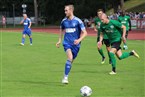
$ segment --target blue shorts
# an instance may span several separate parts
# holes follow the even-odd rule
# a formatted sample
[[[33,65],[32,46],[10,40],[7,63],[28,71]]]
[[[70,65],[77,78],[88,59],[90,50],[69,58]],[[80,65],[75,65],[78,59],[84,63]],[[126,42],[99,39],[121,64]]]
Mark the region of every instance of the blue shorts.
[[[23,30],[23,34],[30,36],[32,35],[30,27],[29,29],[25,29]]]
[[[75,45],[63,44],[63,46],[66,53],[67,49],[71,49],[73,55],[73,59],[75,59],[77,56],[80,49],[80,45],[78,46],[79,45]]]

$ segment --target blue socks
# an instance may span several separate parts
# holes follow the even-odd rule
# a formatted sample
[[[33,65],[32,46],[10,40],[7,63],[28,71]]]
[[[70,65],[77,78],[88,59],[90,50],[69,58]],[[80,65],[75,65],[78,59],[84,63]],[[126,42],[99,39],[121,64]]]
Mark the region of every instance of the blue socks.
[[[25,41],[25,38],[22,37],[22,42],[24,45]],[[30,39],[30,44],[32,44],[32,38],[28,38]]]
[[[65,66],[65,76],[69,76],[68,75],[71,69],[72,65],[72,64],[70,60],[67,60]]]
[[[30,44],[32,44],[32,38],[30,38]]]
[[[24,45],[25,39],[25,38],[22,38],[22,42]]]

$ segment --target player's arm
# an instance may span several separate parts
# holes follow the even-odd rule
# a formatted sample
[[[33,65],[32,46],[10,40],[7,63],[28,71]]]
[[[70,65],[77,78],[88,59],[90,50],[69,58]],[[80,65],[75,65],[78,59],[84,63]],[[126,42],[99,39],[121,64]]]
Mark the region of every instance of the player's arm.
[[[23,20],[19,23],[22,24],[23,24],[24,20]]]
[[[102,23],[100,26],[100,39],[98,43],[98,48],[101,48],[104,35],[103,36],[103,31],[104,31],[102,27]]]
[[[96,25],[94,25],[94,31],[97,32]]]
[[[28,28],[31,28],[32,23],[31,21]]]
[[[79,21],[79,26],[81,29],[82,33],[79,39],[74,40],[74,44],[77,45],[87,36],[87,32],[85,27],[82,21]]]
[[[95,22],[97,21],[95,19],[94,22],[94,31],[97,32],[98,30],[97,31],[97,26]]]
[[[101,48],[103,39],[103,33],[101,31],[100,35],[100,39],[98,43],[98,47]]]
[[[60,29],[60,32],[58,42],[56,43],[56,47],[59,48],[61,43],[64,31],[64,29]]]
[[[62,40],[63,35],[65,31],[65,28],[63,24],[63,22],[62,20],[60,27],[60,32],[58,42],[56,43],[56,47],[59,48]]]
[[[28,19],[29,23],[28,29],[29,28],[31,28],[32,23],[30,19]]]
[[[100,30],[101,34],[100,32],[100,38],[99,42],[101,42],[102,43],[104,35],[103,36],[103,31],[104,31],[102,27],[102,23],[100,26]]]
[[[122,28],[122,39],[125,43],[126,39],[125,37],[126,33],[126,26],[125,26],[119,22],[115,20],[112,21],[114,22],[112,22],[114,26],[118,27],[121,31]]]
[[[82,34],[80,38],[74,41],[74,44],[77,45],[87,36],[87,32],[86,29],[83,29],[82,32]]]

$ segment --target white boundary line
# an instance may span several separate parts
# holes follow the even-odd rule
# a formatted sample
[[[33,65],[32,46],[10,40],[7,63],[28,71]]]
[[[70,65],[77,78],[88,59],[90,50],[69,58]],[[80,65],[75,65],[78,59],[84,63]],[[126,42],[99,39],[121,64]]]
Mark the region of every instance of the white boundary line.
[[[2,29],[0,32],[0,42],[1,40],[0,47],[0,56],[1,60],[0,65],[1,70],[0,68],[1,72],[0,77],[1,80],[0,81],[0,92],[1,92],[0,96],[2,97],[2,67],[3,69],[2,65],[3,61],[2,63]]]

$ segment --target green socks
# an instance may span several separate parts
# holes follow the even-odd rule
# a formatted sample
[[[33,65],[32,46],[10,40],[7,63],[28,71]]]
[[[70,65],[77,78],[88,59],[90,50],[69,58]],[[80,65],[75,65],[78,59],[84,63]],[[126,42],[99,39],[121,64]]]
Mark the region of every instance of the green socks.
[[[104,57],[105,57],[102,49],[98,50],[101,56]]]
[[[131,56],[131,54],[127,52],[125,52],[118,58],[121,60],[126,58],[130,56]]]
[[[109,62],[111,59],[109,52],[108,50],[108,52]]]
[[[112,66],[112,71],[116,72],[116,63],[115,54],[111,52],[109,52],[110,58],[111,58]],[[128,53],[129,52],[125,52],[118,58],[121,60],[133,55],[133,53],[132,52]]]
[[[112,68],[115,68],[116,67],[116,63],[115,54],[111,52],[109,52],[110,57],[112,62]]]

